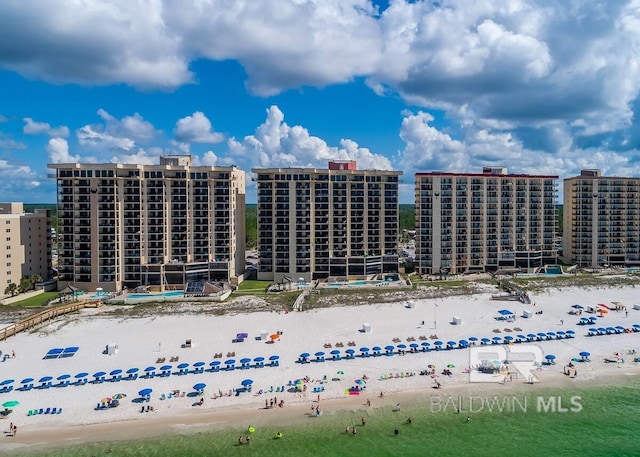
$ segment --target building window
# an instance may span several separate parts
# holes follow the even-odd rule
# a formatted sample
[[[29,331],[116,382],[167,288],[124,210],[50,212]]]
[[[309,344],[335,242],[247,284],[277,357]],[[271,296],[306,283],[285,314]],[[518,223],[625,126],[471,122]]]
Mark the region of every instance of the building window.
[[[6,230],[6,233],[10,233],[11,231],[10,227],[9,229],[8,227]]]

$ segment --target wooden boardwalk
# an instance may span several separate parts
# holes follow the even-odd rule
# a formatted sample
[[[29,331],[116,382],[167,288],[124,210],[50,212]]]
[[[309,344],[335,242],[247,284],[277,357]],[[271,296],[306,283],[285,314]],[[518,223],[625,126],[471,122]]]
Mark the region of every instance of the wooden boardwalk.
[[[34,327],[42,323],[56,318],[57,317],[78,311],[84,308],[96,308],[102,306],[102,302],[94,300],[95,301],[76,302],[62,305],[46,309],[28,317],[0,329],[0,340],[3,341],[9,337],[26,330]]]

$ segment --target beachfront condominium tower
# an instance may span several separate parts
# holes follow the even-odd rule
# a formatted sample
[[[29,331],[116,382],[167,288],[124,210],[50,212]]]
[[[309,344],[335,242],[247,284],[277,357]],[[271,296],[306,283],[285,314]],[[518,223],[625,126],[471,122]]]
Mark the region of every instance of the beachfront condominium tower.
[[[484,167],[482,173],[456,173],[432,172],[416,174],[416,268],[419,274],[456,274],[472,272],[533,270],[546,264],[557,263],[557,254],[554,242],[556,227],[556,216],[557,176],[538,176],[518,174],[508,174],[505,167]]]
[[[400,171],[358,170],[355,161],[330,161],[327,169],[307,168],[286,168],[252,169],[257,181],[258,245],[260,260],[257,278],[279,282],[296,281],[333,277],[360,277],[388,272],[397,272],[398,266],[397,248],[399,225],[398,219],[399,213],[398,187]]]
[[[99,287],[114,292],[141,286],[181,289],[187,283],[197,281],[235,282],[245,267],[245,172],[236,167],[193,166],[190,155],[167,155],[160,158],[160,165],[118,164],[48,164],[56,171],[58,222],[58,253],[59,289],[70,284],[84,290],[95,290]]]
[[[23,203],[17,202],[10,203],[0,203],[0,227],[4,241],[0,246],[0,294],[1,296],[10,284],[20,285],[21,279],[39,277],[43,280],[49,279],[52,274],[51,244],[51,210],[37,209],[32,213],[24,213]]]
[[[563,261],[584,267],[623,266],[640,266],[640,178],[626,177],[603,177],[600,170],[582,170],[579,176],[564,179],[563,232]]]

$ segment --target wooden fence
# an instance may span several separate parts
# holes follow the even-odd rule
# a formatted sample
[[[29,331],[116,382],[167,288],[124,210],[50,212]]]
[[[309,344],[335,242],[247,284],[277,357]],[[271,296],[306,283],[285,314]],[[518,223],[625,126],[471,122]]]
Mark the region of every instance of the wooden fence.
[[[84,308],[96,308],[102,305],[102,301],[88,301],[86,302],[77,302],[58,306],[46,309],[12,324],[0,329],[0,340],[4,341],[9,337],[15,335],[20,332],[36,326],[42,323],[63,315],[78,311]]]

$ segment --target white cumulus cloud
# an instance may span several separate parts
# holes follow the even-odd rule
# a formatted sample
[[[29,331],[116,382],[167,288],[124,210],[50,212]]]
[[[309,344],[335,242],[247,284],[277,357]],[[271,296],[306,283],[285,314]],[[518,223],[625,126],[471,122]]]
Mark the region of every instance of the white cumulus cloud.
[[[72,156],[69,152],[69,148],[67,140],[63,138],[51,138],[47,144],[46,149],[49,159],[50,163],[72,163],[77,162],[81,159],[79,155]]]
[[[65,126],[53,127],[48,123],[42,122],[35,122],[31,117],[26,117],[22,119],[25,123],[23,129],[23,133],[33,135],[39,134],[43,134],[47,135],[51,137],[67,137],[69,134],[69,128]]]
[[[174,133],[176,141],[186,143],[218,143],[224,141],[224,135],[214,131],[211,122],[204,113],[200,111],[196,111],[192,115],[184,117],[178,120],[174,129]]]

